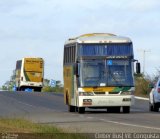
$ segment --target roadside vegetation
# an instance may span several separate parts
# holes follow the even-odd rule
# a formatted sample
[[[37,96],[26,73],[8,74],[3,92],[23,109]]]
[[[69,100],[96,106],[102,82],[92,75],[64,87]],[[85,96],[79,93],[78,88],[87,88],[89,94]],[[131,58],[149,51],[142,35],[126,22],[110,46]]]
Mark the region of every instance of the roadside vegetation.
[[[48,87],[43,87],[42,92],[51,92],[62,93],[63,91],[63,87],[54,87],[46,86]]]
[[[46,79],[44,81],[44,86],[42,90],[42,92],[51,92],[62,93],[63,91],[63,86],[61,82],[62,81],[55,81],[55,85],[53,86],[50,85],[50,80]]]
[[[149,95],[150,90],[151,92],[151,88],[149,88],[149,84],[151,83],[151,80],[145,77],[145,76],[141,74],[139,75],[135,75],[135,95],[137,96],[144,97],[148,97]]]
[[[7,137],[15,137],[15,139],[18,135],[18,138],[25,138],[44,139],[78,139],[87,139],[88,137],[80,135],[78,135],[75,133],[67,133],[63,131],[52,126],[39,124],[36,124],[26,120],[18,119],[0,119],[0,132],[2,136]]]
[[[157,69],[157,73],[154,75],[152,75],[152,77],[148,75],[141,74],[137,74],[133,75],[135,76],[135,95],[138,96],[143,97],[147,97],[148,99],[149,95],[149,94],[152,88],[150,86],[152,85],[153,87],[160,76],[160,70]]]

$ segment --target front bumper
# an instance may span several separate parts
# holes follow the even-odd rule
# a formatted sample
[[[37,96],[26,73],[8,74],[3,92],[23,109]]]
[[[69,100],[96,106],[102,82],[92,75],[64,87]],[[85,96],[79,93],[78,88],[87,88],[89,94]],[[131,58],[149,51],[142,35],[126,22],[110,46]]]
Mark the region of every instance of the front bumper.
[[[20,86],[25,86],[38,87],[43,87],[43,83],[41,82],[22,82],[21,81]]]
[[[96,108],[105,107],[120,106],[130,106],[134,104],[134,96],[130,95],[124,95],[126,96],[122,95],[117,96],[113,95],[115,96],[79,96],[78,108],[79,107],[98,107]]]

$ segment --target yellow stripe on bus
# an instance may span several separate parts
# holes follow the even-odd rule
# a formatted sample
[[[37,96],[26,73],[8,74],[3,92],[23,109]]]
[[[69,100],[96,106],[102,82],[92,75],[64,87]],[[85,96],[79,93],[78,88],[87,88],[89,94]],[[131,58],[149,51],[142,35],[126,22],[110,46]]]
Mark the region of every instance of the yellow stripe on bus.
[[[114,90],[116,88],[114,87],[100,87],[94,88],[88,87],[90,88],[81,88],[85,91],[83,92],[109,92]]]

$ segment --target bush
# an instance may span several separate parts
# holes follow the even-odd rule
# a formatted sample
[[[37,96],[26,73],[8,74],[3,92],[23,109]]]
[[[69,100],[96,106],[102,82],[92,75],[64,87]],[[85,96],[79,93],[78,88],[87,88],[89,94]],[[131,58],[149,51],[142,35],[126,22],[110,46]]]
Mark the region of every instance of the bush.
[[[135,76],[135,95],[137,96],[141,96],[148,97],[149,93],[151,89],[149,87],[149,83],[150,85],[151,81],[142,75],[143,76]]]
[[[63,87],[61,87],[55,86],[57,87],[45,86],[47,87],[43,87],[42,92],[63,92]]]

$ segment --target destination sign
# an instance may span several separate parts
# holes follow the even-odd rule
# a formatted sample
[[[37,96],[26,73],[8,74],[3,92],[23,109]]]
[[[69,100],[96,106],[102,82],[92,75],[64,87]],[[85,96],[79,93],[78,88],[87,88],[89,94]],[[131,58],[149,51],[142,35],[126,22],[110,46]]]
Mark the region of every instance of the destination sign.
[[[126,59],[131,57],[129,56],[108,56],[105,58],[110,59]]]

